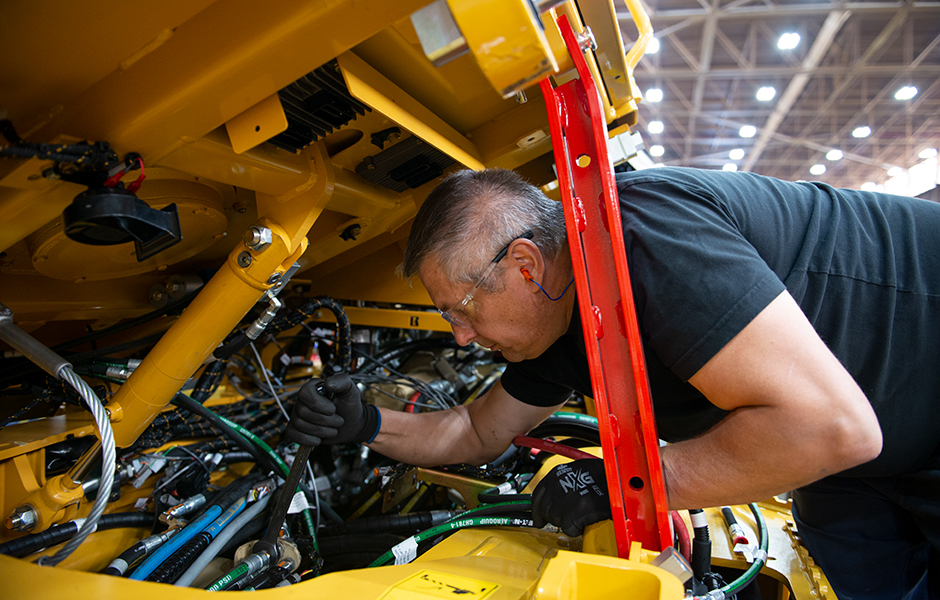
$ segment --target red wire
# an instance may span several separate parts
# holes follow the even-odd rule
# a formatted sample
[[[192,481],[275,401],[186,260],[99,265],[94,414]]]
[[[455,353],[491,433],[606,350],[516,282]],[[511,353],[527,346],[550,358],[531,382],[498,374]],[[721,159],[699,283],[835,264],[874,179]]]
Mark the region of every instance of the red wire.
[[[670,511],[670,515],[679,545],[679,552],[687,561],[691,561],[691,538],[686,524],[677,511]]]
[[[421,395],[421,392],[415,392],[409,399],[409,403],[407,403],[404,409],[404,412],[409,413],[414,413],[416,409],[414,402],[417,402]]]
[[[139,158],[138,161],[141,171],[141,173],[136,180],[127,185],[126,189],[131,192],[134,193],[140,188],[142,183],[145,178],[144,164],[142,159]]]
[[[539,439],[521,435],[512,440],[514,445],[523,447],[527,447],[566,457],[575,460],[587,458],[597,458],[597,457],[578,449],[572,448],[568,446],[547,440]]]

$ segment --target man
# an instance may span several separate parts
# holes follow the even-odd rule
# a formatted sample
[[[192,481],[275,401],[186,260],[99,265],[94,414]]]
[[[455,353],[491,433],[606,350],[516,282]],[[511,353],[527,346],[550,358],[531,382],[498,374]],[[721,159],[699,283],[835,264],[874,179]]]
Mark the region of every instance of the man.
[[[750,174],[667,168],[618,175],[626,249],[660,437],[672,443],[661,450],[670,509],[745,503],[795,489],[795,514],[804,541],[842,598],[923,597],[940,594],[940,477],[938,452],[940,403],[940,205],[912,199],[834,189],[823,184],[782,182]],[[430,195],[417,214],[401,269],[405,276],[418,275],[462,345],[474,342],[501,352],[511,362],[499,384],[475,403],[447,411],[414,415],[364,407],[348,380],[327,382],[337,397],[336,410],[311,390],[301,395],[290,436],[365,442],[389,457],[420,465],[485,462],[499,455],[517,434],[524,433],[558,409],[571,389],[590,394],[591,388],[575,294],[563,292],[573,276],[559,206],[506,170],[452,174]]]

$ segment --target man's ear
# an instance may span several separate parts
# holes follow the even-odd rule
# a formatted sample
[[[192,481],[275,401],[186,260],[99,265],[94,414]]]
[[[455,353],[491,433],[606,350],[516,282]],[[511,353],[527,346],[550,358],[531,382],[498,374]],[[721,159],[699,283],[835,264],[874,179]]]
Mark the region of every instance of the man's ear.
[[[507,257],[511,261],[509,266],[513,269],[519,271],[520,275],[527,280],[532,280],[541,281],[544,277],[546,264],[538,246],[528,239],[517,239],[511,245]]]

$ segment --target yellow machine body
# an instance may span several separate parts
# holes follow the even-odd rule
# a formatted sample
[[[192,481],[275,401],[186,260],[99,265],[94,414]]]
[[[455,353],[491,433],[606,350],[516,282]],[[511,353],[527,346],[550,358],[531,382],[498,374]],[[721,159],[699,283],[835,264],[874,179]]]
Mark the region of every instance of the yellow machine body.
[[[137,196],[155,210],[176,204],[183,236],[179,243],[140,262],[131,244],[90,247],[65,236],[62,213],[84,188],[51,175],[51,160],[0,159],[0,302],[11,308],[18,326],[49,346],[150,312],[181,292],[198,294],[180,317],[166,316],[98,341],[101,346],[164,334],[125,383],[108,382],[108,408],[118,447],[129,447],[235,327],[289,269],[299,267],[283,293],[309,297],[324,295],[344,301],[353,326],[449,332],[421,285],[395,276],[413,216],[438,178],[401,183],[380,161],[392,149],[434,159],[438,173],[490,167],[511,168],[548,190],[556,179],[544,103],[534,84],[548,75],[562,81],[574,75],[554,18],[565,13],[579,34],[590,25],[597,47],[587,53],[589,67],[604,91],[602,104],[612,135],[635,124],[638,92],[632,74],[652,30],[639,2],[629,2],[642,41],[626,55],[611,0],[570,1],[537,16],[528,0],[447,1],[469,51],[437,69],[425,55],[411,18],[428,0],[268,0],[144,0],[132,3],[105,0],[92,3],[8,3],[0,20],[0,117],[10,120],[23,140],[40,143],[108,142],[119,157],[136,152],[147,170]],[[492,528],[458,532],[411,564],[329,574],[288,588],[258,592],[267,597],[288,598],[327,594],[390,599],[452,597],[457,589],[471,598],[682,598],[682,586],[674,576],[648,564],[655,554],[640,550],[629,559],[614,558],[604,529],[574,541],[560,534]],[[67,439],[95,436],[95,425],[84,411],[69,409],[54,416],[0,428],[0,511],[5,516],[26,503],[38,510],[38,531],[87,514],[90,504],[67,475],[45,476],[45,448]],[[96,575],[116,553],[146,533],[132,529],[96,533],[58,569],[0,555],[0,572],[6,592],[24,599],[65,595],[177,599],[203,597],[206,592]],[[779,589],[777,597],[828,597],[825,580],[799,545],[784,507],[773,506],[770,529],[781,550],[773,551],[762,587]],[[298,112],[284,99],[310,76],[330,81],[337,90],[327,106],[360,107],[350,118],[304,142],[281,141]],[[425,471],[417,479],[474,490],[476,484]],[[243,241],[250,226],[270,231],[270,244],[255,248]],[[726,547],[714,553],[727,567],[747,567]],[[128,509],[146,488],[108,510]],[[0,542],[21,535],[3,528]]]

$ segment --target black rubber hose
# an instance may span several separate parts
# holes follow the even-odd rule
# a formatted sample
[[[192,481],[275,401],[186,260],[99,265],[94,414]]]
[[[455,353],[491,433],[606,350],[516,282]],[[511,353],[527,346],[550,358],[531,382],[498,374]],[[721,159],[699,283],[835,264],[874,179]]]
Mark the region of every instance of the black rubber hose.
[[[321,529],[321,536],[336,536],[360,534],[371,534],[390,533],[411,535],[434,526],[434,516],[430,510],[401,515],[382,515],[355,520]]]
[[[347,373],[351,371],[352,360],[351,341],[351,324],[340,303],[330,298],[324,297],[319,297],[306,302],[286,316],[277,318],[264,329],[266,333],[275,334],[293,327],[307,320],[311,319],[316,311],[324,308],[331,311],[336,317],[338,325],[338,354],[341,370]],[[212,353],[216,359],[223,359],[228,358],[249,345],[252,341],[240,330],[231,341],[224,343]]]
[[[279,466],[266,453],[262,451],[254,444],[225,423],[221,418],[212,411],[184,394],[178,392],[171,402],[202,417],[210,422],[238,445],[243,450],[251,454],[255,461],[268,470],[280,475],[282,474]]]
[[[228,360],[218,360],[206,366],[196,384],[193,390],[192,397],[198,403],[203,404],[211,395],[224,375]]]
[[[149,582],[172,583],[197,559],[214,538],[204,530],[188,541],[169,557],[149,575],[144,579]],[[251,487],[266,477],[258,472],[241,477],[230,484],[211,502],[207,504],[201,512],[214,505],[221,506],[224,514],[232,504],[245,495]]]
[[[550,418],[529,432],[527,435],[534,438],[561,437],[568,437],[582,440],[593,443],[598,446],[601,446],[600,434],[598,429],[587,424],[567,421],[563,422],[554,421]]]
[[[322,556],[327,557],[333,555],[363,552],[381,554],[402,541],[404,537],[388,533],[378,534],[355,534],[324,538],[319,541],[320,552]]]
[[[27,556],[44,548],[51,547],[64,542],[74,537],[80,526],[75,520],[65,524],[53,527],[43,532],[26,536],[0,544],[0,554],[21,558]],[[153,513],[130,512],[126,513],[116,513],[101,515],[96,531],[130,527],[150,527],[155,517]]]

